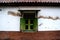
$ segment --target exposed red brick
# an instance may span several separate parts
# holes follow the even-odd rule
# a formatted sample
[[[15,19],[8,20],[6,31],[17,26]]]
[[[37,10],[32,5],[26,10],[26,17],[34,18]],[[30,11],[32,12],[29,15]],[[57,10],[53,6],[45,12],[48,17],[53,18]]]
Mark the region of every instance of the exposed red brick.
[[[45,31],[47,32],[43,31],[44,32],[40,31],[42,32],[34,32],[30,33],[26,32],[0,32],[0,39],[4,39],[2,40],[6,39],[15,40],[58,40],[56,39],[60,40],[59,36],[60,38],[60,31]]]

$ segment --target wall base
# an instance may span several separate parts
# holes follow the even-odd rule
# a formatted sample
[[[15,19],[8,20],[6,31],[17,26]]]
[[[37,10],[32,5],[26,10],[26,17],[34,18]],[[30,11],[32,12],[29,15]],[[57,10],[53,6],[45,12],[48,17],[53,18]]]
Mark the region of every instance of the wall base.
[[[27,32],[1,32],[0,30],[0,40],[60,40],[60,31],[46,31],[34,32],[29,32],[31,33]]]

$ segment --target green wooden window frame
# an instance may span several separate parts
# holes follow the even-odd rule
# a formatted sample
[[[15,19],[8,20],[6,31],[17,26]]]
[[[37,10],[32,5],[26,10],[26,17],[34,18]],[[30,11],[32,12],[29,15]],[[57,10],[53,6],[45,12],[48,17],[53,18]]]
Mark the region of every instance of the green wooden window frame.
[[[20,18],[20,27],[21,31],[30,32],[37,31],[37,27],[38,29],[37,25],[38,27],[37,18],[30,19]]]
[[[37,31],[38,30],[38,19],[37,19],[37,13],[38,13],[38,11],[40,11],[40,10],[18,10],[21,13],[21,18],[20,18],[20,29],[21,31],[25,31],[25,32],[32,32],[32,31]],[[31,20],[33,20],[31,21]],[[27,21],[26,21],[27,20]],[[33,22],[32,21],[33,21]],[[32,23],[31,22],[32,22]]]

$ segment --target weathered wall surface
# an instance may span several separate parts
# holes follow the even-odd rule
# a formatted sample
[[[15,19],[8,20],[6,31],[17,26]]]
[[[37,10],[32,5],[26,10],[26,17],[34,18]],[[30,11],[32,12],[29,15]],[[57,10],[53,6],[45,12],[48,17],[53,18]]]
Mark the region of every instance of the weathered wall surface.
[[[19,11],[17,10],[40,10],[38,13],[38,17],[41,16],[47,17],[47,18],[48,19],[43,18],[39,18],[38,21],[38,31],[50,31],[54,30],[52,31],[60,30],[60,19],[55,20],[49,19],[48,17],[51,16],[50,18],[53,17],[53,18],[58,17],[60,18],[60,7],[0,7],[1,11],[0,9],[0,31],[20,31],[20,17],[11,15],[8,15],[8,11],[17,12]]]
[[[26,32],[0,32],[0,40],[8,40],[6,39],[11,40],[60,40],[60,31],[42,31],[40,32],[34,32],[30,33]]]

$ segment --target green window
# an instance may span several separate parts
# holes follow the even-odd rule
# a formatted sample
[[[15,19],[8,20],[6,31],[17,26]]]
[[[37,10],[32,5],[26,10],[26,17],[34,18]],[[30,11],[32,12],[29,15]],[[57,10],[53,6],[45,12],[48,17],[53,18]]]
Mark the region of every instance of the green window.
[[[38,22],[37,15],[37,14],[39,10],[17,10],[21,12],[20,25],[20,27],[21,31],[28,32],[33,32],[37,31],[38,27],[38,23],[37,20]]]
[[[20,23],[21,27],[21,31],[30,32],[37,31],[37,18],[29,19],[21,18],[20,21],[21,25]]]

